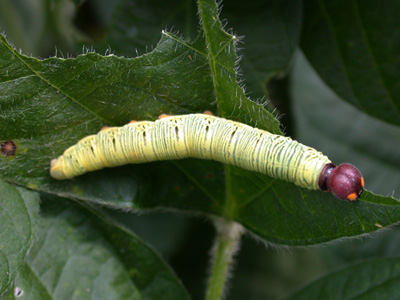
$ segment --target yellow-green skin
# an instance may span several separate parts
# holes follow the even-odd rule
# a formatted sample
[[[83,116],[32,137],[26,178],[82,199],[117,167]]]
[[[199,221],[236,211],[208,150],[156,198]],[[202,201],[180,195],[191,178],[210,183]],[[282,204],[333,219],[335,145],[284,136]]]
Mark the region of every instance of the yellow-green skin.
[[[153,161],[180,159],[191,157],[195,158],[215,160],[227,164],[238,166],[248,170],[259,172],[277,178],[292,182],[301,187],[315,190],[319,189],[318,182],[320,174],[325,165],[331,162],[326,156],[319,152],[287,137],[277,135],[240,123],[205,114],[191,114],[185,115],[171,116],[154,121],[156,122],[144,121],[128,124],[122,127],[109,128],[101,131],[96,135],[86,136],[75,145],[65,150],[64,154],[51,162],[51,176],[59,180],[72,178],[90,171],[132,163],[141,163]]]

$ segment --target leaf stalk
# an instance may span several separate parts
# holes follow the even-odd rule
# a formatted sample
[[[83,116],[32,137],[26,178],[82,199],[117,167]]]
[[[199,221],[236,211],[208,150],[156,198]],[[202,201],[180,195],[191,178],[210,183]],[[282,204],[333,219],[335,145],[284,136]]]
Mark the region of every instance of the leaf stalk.
[[[225,290],[226,283],[230,276],[230,272],[232,268],[233,258],[239,248],[240,237],[244,231],[243,227],[239,224],[235,222],[220,218],[219,218],[214,221],[217,231],[217,235],[212,249],[211,270],[205,300],[218,300],[223,299]]]

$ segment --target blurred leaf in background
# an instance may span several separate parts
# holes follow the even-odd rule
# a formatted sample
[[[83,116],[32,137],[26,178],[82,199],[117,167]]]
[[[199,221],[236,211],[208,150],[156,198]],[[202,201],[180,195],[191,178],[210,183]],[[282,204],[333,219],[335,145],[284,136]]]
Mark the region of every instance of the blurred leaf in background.
[[[21,49],[25,53],[38,57],[46,57],[56,55],[67,55],[76,52],[76,43],[85,37],[73,24],[73,19],[76,13],[74,4],[70,1],[24,0],[5,0],[0,2],[0,28],[12,42],[17,49]]]
[[[308,59],[321,77],[333,90],[338,96],[347,101],[362,111],[370,115],[396,125],[400,124],[400,88],[398,82],[398,70],[400,66],[400,42],[400,23],[397,14],[400,10],[400,2],[395,0],[380,2],[370,0],[366,1],[325,1],[305,0],[304,5],[304,19],[301,46]]]

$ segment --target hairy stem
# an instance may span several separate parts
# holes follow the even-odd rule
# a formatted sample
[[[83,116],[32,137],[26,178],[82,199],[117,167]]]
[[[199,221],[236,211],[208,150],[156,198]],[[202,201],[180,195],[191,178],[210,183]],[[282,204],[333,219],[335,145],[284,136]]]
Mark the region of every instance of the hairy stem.
[[[205,299],[208,300],[218,300],[223,299],[226,282],[229,276],[230,269],[232,265],[233,258],[238,248],[241,235],[243,232],[243,227],[239,224],[235,222],[222,219],[216,219],[215,223],[217,230],[217,235],[212,252],[212,262],[208,286]]]

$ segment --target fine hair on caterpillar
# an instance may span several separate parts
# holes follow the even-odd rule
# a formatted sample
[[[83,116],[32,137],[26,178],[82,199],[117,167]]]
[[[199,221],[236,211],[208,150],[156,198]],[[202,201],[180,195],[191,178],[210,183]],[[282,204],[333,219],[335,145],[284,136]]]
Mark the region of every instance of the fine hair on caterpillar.
[[[335,165],[323,154],[290,138],[275,134],[237,122],[214,116],[207,112],[201,114],[175,115],[177,116],[161,115],[157,121],[134,121],[122,127],[103,128],[98,134],[85,137],[76,144],[65,150],[63,155],[51,161],[50,175],[59,180],[72,178],[90,171],[127,164],[134,164],[155,161],[181,159],[190,157],[194,158],[215,160],[223,163],[266,174],[272,177],[292,182],[301,187],[313,190],[331,191],[337,198],[355,201],[360,197],[364,186],[364,180],[357,168],[349,164]]]

